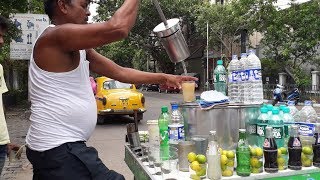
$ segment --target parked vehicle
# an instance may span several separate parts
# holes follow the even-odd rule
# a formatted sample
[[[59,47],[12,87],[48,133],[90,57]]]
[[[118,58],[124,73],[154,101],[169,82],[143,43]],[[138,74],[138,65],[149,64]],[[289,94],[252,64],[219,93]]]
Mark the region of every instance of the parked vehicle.
[[[296,104],[299,102],[300,98],[300,93],[298,89],[299,88],[295,88],[289,92],[283,91],[284,87],[280,85],[277,85],[273,92],[273,105],[277,104],[279,102],[295,101],[295,105]]]
[[[145,90],[148,91],[159,91],[159,84],[146,84],[145,86]]]
[[[168,93],[180,93],[180,89],[173,87],[168,86],[163,84],[162,83],[159,87],[159,93],[163,92]]]
[[[133,84],[129,84],[120,82],[103,76],[96,78],[97,86],[97,91],[95,96],[96,98],[98,118],[97,121],[98,124],[103,124],[106,115],[128,115],[134,117],[139,121],[143,119],[143,113],[146,112],[145,105],[145,98],[143,94],[139,92]]]

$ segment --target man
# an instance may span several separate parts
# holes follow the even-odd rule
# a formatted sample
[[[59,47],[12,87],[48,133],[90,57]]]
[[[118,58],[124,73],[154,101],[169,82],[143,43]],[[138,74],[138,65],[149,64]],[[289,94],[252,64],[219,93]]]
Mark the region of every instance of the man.
[[[45,10],[53,23],[40,35],[35,44],[30,61],[29,76],[29,90],[31,102],[31,123],[26,140],[27,144],[27,156],[34,169],[33,179],[48,180],[86,180],[91,179],[104,180],[108,179],[112,180],[125,179],[122,175],[108,169],[99,158],[96,150],[91,147],[87,147],[85,143],[91,135],[96,125],[96,105],[89,78],[89,70],[101,75],[124,82],[137,84],[148,83],[158,83],[176,87],[180,87],[183,80],[197,80],[197,78],[177,76],[160,73],[149,73],[119,66],[112,61],[96,52],[93,48],[126,38],[135,22],[139,4],[139,0],[125,0],[122,5],[108,21],[100,23],[86,24],[90,13],[88,9],[89,0],[44,0]]]
[[[0,65],[0,176],[4,166],[6,157],[10,153],[12,149],[16,151],[20,148],[16,145],[10,143],[9,135],[6,124],[3,108],[2,94],[8,91],[5,81],[3,73],[3,68],[1,64]],[[4,44],[4,35],[8,29],[8,25],[7,21],[4,17],[0,15],[0,49]]]

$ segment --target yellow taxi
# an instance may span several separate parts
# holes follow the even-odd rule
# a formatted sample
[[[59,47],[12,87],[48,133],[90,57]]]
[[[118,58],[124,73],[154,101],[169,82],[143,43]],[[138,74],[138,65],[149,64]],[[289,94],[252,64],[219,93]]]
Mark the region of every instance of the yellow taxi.
[[[98,116],[97,123],[100,124],[104,123],[105,115],[128,115],[134,117],[139,121],[143,119],[143,113],[146,112],[145,105],[145,100],[144,95],[137,90],[134,84],[123,83],[103,76],[96,79],[97,88],[95,98],[96,96],[97,110]]]

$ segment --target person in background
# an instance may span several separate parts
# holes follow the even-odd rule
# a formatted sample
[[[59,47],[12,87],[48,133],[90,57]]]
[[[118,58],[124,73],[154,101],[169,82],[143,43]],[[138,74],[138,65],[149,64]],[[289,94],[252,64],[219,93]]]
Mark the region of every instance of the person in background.
[[[90,75],[90,79],[92,90],[95,96],[97,89],[97,85],[95,79],[91,76]]]
[[[4,114],[2,96],[2,94],[8,91],[5,81],[2,65],[0,63],[0,176],[5,163],[6,157],[7,156],[8,156],[12,150],[17,151],[19,148],[19,146],[10,143],[9,135],[8,131]],[[0,15],[0,49],[4,44],[4,36],[6,32],[8,29],[8,22],[4,17]]]
[[[33,166],[33,180],[69,180],[73,179],[80,180],[124,180],[124,176],[106,167],[98,156],[97,151],[92,147],[87,147],[86,142],[92,134],[95,128],[97,120],[97,108],[89,77],[89,70],[97,74],[126,83],[136,84],[151,83],[165,84],[169,86],[180,88],[182,81],[198,80],[197,78],[186,76],[178,76],[169,74],[144,72],[130,68],[122,67],[95,51],[94,48],[126,38],[135,23],[138,11],[140,0],[125,0],[121,6],[108,21],[97,23],[88,24],[87,20],[90,15],[89,8],[90,0],[44,0],[45,10],[53,24],[46,28],[38,38],[35,43],[30,61],[29,74],[29,89],[31,104],[31,114],[30,118],[31,124],[26,138],[27,148],[27,157]]]

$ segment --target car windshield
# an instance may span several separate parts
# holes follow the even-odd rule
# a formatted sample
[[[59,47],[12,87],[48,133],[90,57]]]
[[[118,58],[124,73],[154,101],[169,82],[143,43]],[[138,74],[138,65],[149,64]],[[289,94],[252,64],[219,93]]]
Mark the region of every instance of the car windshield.
[[[129,89],[131,88],[131,84],[125,83],[120,82],[115,80],[112,80],[104,82],[104,86],[103,84],[104,89]]]

